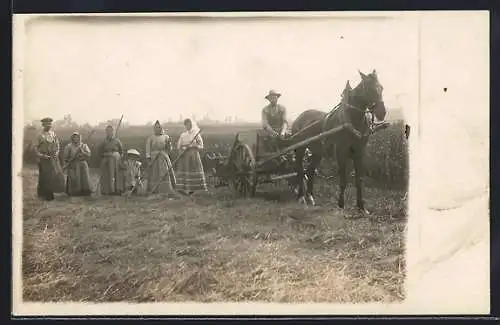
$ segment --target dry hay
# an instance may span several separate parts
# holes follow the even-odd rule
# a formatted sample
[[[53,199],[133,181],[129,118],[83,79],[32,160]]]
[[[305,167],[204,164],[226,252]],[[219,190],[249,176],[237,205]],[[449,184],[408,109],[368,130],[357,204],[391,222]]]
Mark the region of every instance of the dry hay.
[[[166,200],[161,197],[70,198],[61,197],[50,203],[37,202],[35,195],[36,180],[32,170],[24,170],[24,187],[23,298],[28,301],[91,301],[95,302],[128,301],[144,302],[161,301],[197,301],[202,302],[231,301],[304,302],[390,302],[402,300],[405,271],[403,240],[406,221],[402,199],[405,193],[367,189],[367,201],[374,214],[369,218],[349,218],[352,214],[351,207],[343,212],[330,203],[333,190],[317,198],[320,207],[306,209],[280,196],[281,204],[263,195],[254,199],[238,199],[224,189],[217,189],[217,193],[200,195],[193,198]]]

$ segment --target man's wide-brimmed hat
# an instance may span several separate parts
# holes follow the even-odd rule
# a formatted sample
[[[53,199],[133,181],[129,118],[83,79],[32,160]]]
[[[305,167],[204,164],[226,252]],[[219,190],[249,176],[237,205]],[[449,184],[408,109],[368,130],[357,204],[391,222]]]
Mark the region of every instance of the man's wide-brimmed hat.
[[[280,95],[282,94],[274,90],[270,90],[268,94],[264,97],[267,99],[269,99],[269,98],[274,96],[278,97],[282,96]]]
[[[132,155],[140,157],[140,153],[135,149],[130,149],[128,150],[127,151],[127,155]]]

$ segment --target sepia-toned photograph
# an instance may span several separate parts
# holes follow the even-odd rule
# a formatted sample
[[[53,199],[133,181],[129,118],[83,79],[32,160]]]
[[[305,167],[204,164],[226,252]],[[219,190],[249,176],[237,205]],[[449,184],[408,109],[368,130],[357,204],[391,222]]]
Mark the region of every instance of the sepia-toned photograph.
[[[272,14],[58,15],[17,15],[14,19],[14,147],[17,157],[14,174],[14,243],[18,246],[16,295],[19,303],[173,303],[404,304],[408,297],[408,235],[411,230],[410,216],[423,221],[423,194],[453,192],[444,178],[430,180],[424,169],[453,169],[451,162],[423,162],[425,155],[438,159],[431,145],[440,136],[423,136],[434,124],[446,134],[446,121],[423,108],[426,86],[441,96],[457,91],[451,83],[429,87],[431,76],[425,74],[425,44],[433,32],[424,33],[420,15],[368,12],[362,13],[303,15]],[[488,159],[481,167],[470,161],[481,175],[463,176],[461,186],[471,188],[473,195],[488,195],[489,184],[472,189],[472,183],[489,175]],[[476,142],[447,143],[444,147],[462,146],[462,157],[487,155],[488,146],[474,153],[464,153],[478,141],[489,143],[486,133],[478,132]],[[483,119],[475,126],[488,132],[488,91],[475,112]],[[479,33],[488,17],[475,13]],[[423,184],[443,184],[439,191],[424,190]],[[487,73],[481,75],[488,88]],[[481,213],[489,213],[483,203]]]

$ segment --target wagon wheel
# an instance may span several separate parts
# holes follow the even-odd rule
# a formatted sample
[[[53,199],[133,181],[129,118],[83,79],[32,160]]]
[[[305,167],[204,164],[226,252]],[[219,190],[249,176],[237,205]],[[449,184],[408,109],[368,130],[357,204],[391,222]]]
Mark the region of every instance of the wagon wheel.
[[[243,196],[254,196],[256,191],[257,181],[257,177],[255,169],[255,159],[251,149],[247,144],[239,144],[234,150],[229,161],[230,169],[233,174],[230,177],[230,186],[233,190]]]

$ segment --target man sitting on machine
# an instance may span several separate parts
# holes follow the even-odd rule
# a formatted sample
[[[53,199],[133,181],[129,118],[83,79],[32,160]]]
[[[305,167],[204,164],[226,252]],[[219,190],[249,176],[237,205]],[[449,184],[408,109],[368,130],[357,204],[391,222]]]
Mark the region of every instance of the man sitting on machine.
[[[274,90],[270,90],[268,94],[265,97],[270,103],[262,109],[262,126],[266,134],[263,140],[266,151],[271,152],[275,152],[279,150],[281,142],[288,133],[288,122],[286,116],[286,108],[282,105],[278,103],[278,99],[282,95]]]

